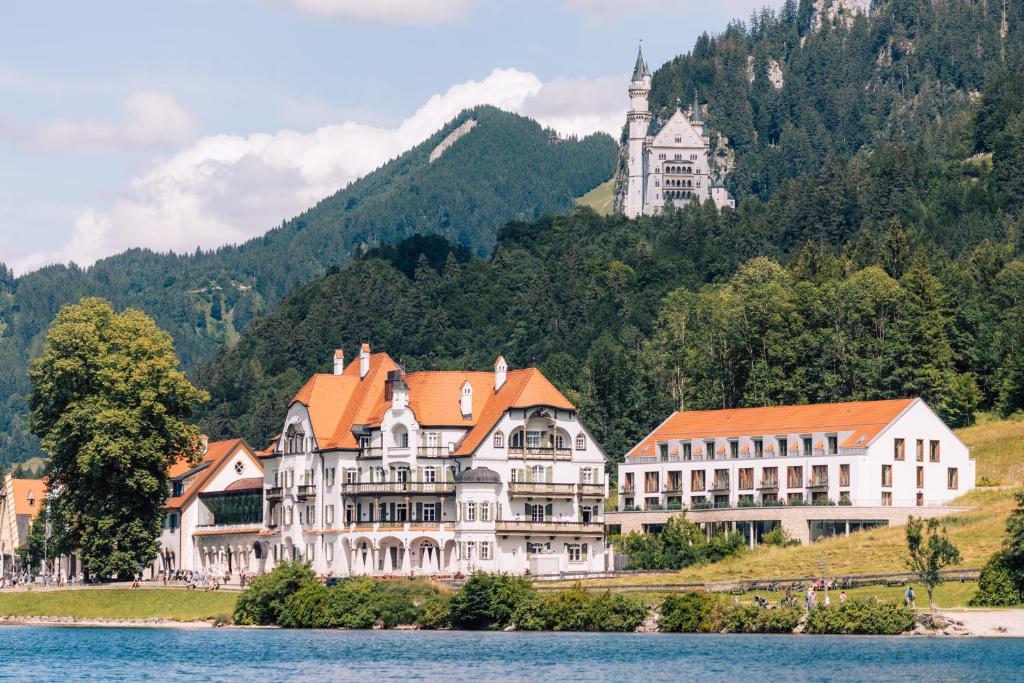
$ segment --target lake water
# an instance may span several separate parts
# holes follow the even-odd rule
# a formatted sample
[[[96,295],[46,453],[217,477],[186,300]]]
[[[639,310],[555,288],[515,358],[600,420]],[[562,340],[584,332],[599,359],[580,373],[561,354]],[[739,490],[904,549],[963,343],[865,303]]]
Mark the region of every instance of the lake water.
[[[680,680],[721,681],[915,681],[1021,681],[1024,677],[1024,639],[753,636],[642,634],[306,631],[211,629],[0,627],[0,679],[35,681],[230,681],[234,682],[299,680],[306,681],[358,680],[370,683],[393,680],[458,681],[474,680],[559,681],[642,681],[649,683]]]

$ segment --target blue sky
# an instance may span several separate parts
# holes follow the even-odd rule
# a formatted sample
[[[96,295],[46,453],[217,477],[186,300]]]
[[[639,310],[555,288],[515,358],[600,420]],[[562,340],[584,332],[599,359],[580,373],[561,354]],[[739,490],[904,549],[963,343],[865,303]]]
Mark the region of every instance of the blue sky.
[[[486,102],[524,113],[566,133],[613,131],[621,125],[627,103],[625,85],[640,37],[652,68],[690,48],[701,31],[716,32],[771,0],[722,0],[705,4],[686,0],[564,0],[500,2],[473,0],[184,0],[176,2],[11,3],[0,10],[0,259],[22,273],[49,262],[74,260],[84,265],[133,245],[180,252],[211,247],[257,235],[425,138],[464,107]]]

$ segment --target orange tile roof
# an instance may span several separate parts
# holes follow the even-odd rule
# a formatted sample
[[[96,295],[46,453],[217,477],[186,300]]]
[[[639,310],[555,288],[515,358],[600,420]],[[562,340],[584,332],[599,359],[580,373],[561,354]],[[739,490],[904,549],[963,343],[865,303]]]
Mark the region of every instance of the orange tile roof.
[[[649,453],[657,442],[672,439],[700,439],[721,436],[751,436],[813,432],[852,432],[841,445],[845,447],[864,447],[917,399],[893,399],[887,400],[803,405],[676,412],[634,447],[626,456],[633,457]],[[770,442],[764,445],[766,450],[774,450]]]
[[[12,481],[15,515],[30,515],[32,519],[40,512],[45,495],[46,489],[45,480],[39,479],[21,479],[13,478]]]
[[[498,391],[494,392],[494,373],[474,371],[427,371],[408,373],[403,377],[409,388],[409,405],[420,425],[433,427],[448,426],[470,429],[457,446],[457,454],[470,454],[508,409],[543,405],[566,410],[576,409],[536,368],[508,371],[506,381]],[[340,375],[317,374],[310,378],[292,400],[306,406],[318,445],[322,450],[359,448],[352,430],[355,425],[378,426],[392,403],[384,400],[384,388],[388,372],[399,368],[386,352],[370,355],[370,368],[365,378],[359,379],[359,359],[351,362]],[[471,416],[466,417],[461,414],[461,389],[467,381],[473,389]]]
[[[234,455],[238,448],[242,448],[251,454],[251,451],[243,439],[238,438],[208,443],[207,449],[199,463],[195,467],[182,469],[182,462],[188,463],[184,459],[177,461],[169,470],[169,476],[174,479],[195,469],[203,468],[201,472],[196,474],[181,495],[169,498],[164,505],[165,508],[181,509],[188,504],[223,467],[226,462]],[[254,456],[254,460],[262,470],[262,466]]]

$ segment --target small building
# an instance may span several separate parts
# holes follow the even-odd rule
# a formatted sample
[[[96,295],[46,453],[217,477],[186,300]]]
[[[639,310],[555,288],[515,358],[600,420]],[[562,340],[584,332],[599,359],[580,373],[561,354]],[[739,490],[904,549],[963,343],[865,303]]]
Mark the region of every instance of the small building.
[[[200,461],[192,467],[184,458],[175,463],[168,472],[171,489],[165,508],[164,524],[160,538],[160,552],[150,569],[151,578],[156,578],[164,571],[187,570],[204,571],[213,576],[236,575],[242,570],[256,572],[260,570],[260,547],[257,543],[262,526],[263,506],[263,466],[242,438],[207,443]]]
[[[958,509],[950,503],[975,487],[975,465],[965,445],[920,398],[807,405],[675,412],[628,453],[619,470],[619,511],[607,516],[608,524],[619,525],[622,531],[657,530],[670,516],[684,510],[692,521],[704,524],[707,530],[738,529],[754,544],[765,533],[780,525],[801,542],[875,526],[904,523],[908,516],[942,516]]]
[[[492,371],[445,371],[405,372],[385,353],[374,353],[364,343],[357,358],[346,367],[342,351],[334,353],[334,374],[315,374],[294,397],[272,450],[264,454],[266,507],[262,543],[271,564],[291,560],[307,561],[320,575],[457,575],[479,570],[520,574],[604,571],[606,558],[604,535],[605,455],[577,415],[575,407],[535,368],[511,370],[504,358],[497,358]]]
[[[46,494],[45,480],[39,479],[17,479],[9,473],[4,475],[0,492],[0,576],[9,577],[14,573],[22,569],[22,562],[18,550],[27,546],[29,530],[32,522],[43,508]]]

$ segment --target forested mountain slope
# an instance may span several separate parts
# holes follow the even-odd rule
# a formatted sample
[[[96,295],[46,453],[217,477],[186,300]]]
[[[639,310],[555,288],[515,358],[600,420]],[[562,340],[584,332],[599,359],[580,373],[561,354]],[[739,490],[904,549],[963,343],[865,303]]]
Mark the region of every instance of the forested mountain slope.
[[[515,367],[536,364],[579,406],[583,418],[614,460],[677,405],[702,408],[922,396],[953,426],[969,425],[980,406],[1010,413],[1024,408],[1024,264],[1020,226],[1024,208],[1024,113],[1024,76],[994,79],[969,117],[946,130],[952,149],[981,156],[937,158],[919,143],[887,143],[843,161],[833,157],[818,171],[785,182],[768,202],[746,201],[736,210],[716,211],[710,202],[632,221],[581,209],[571,215],[506,226],[490,259],[440,258],[437,241],[423,240],[425,256],[412,268],[417,244],[377,253],[297,289],[270,315],[255,322],[235,347],[223,349],[216,363],[199,368],[198,378],[214,397],[203,418],[204,429],[217,436],[240,434],[261,445],[277,430],[288,400],[312,371],[328,371],[335,346],[352,353],[363,340],[387,351],[409,371],[425,368],[487,368],[500,353]]]
[[[211,355],[219,343],[232,342],[255,315],[272,310],[279,298],[297,285],[320,275],[379,244],[392,243],[414,234],[438,233],[480,255],[490,252],[498,229],[510,220],[531,220],[547,213],[568,211],[575,198],[606,180],[613,172],[616,155],[614,140],[604,134],[549,144],[549,132],[529,119],[485,106],[464,112],[431,138],[291,220],[245,244],[192,255],[157,254],[137,249],[104,260],[87,269],[55,265],[16,279],[0,265],[0,466],[37,454],[34,440],[24,434],[24,398],[28,390],[27,361],[39,349],[44,332],[60,306],[86,295],[104,296],[118,307],[135,306],[144,310],[174,337],[177,352],[187,367]],[[478,123],[432,162],[429,155],[447,135],[472,117]]]

